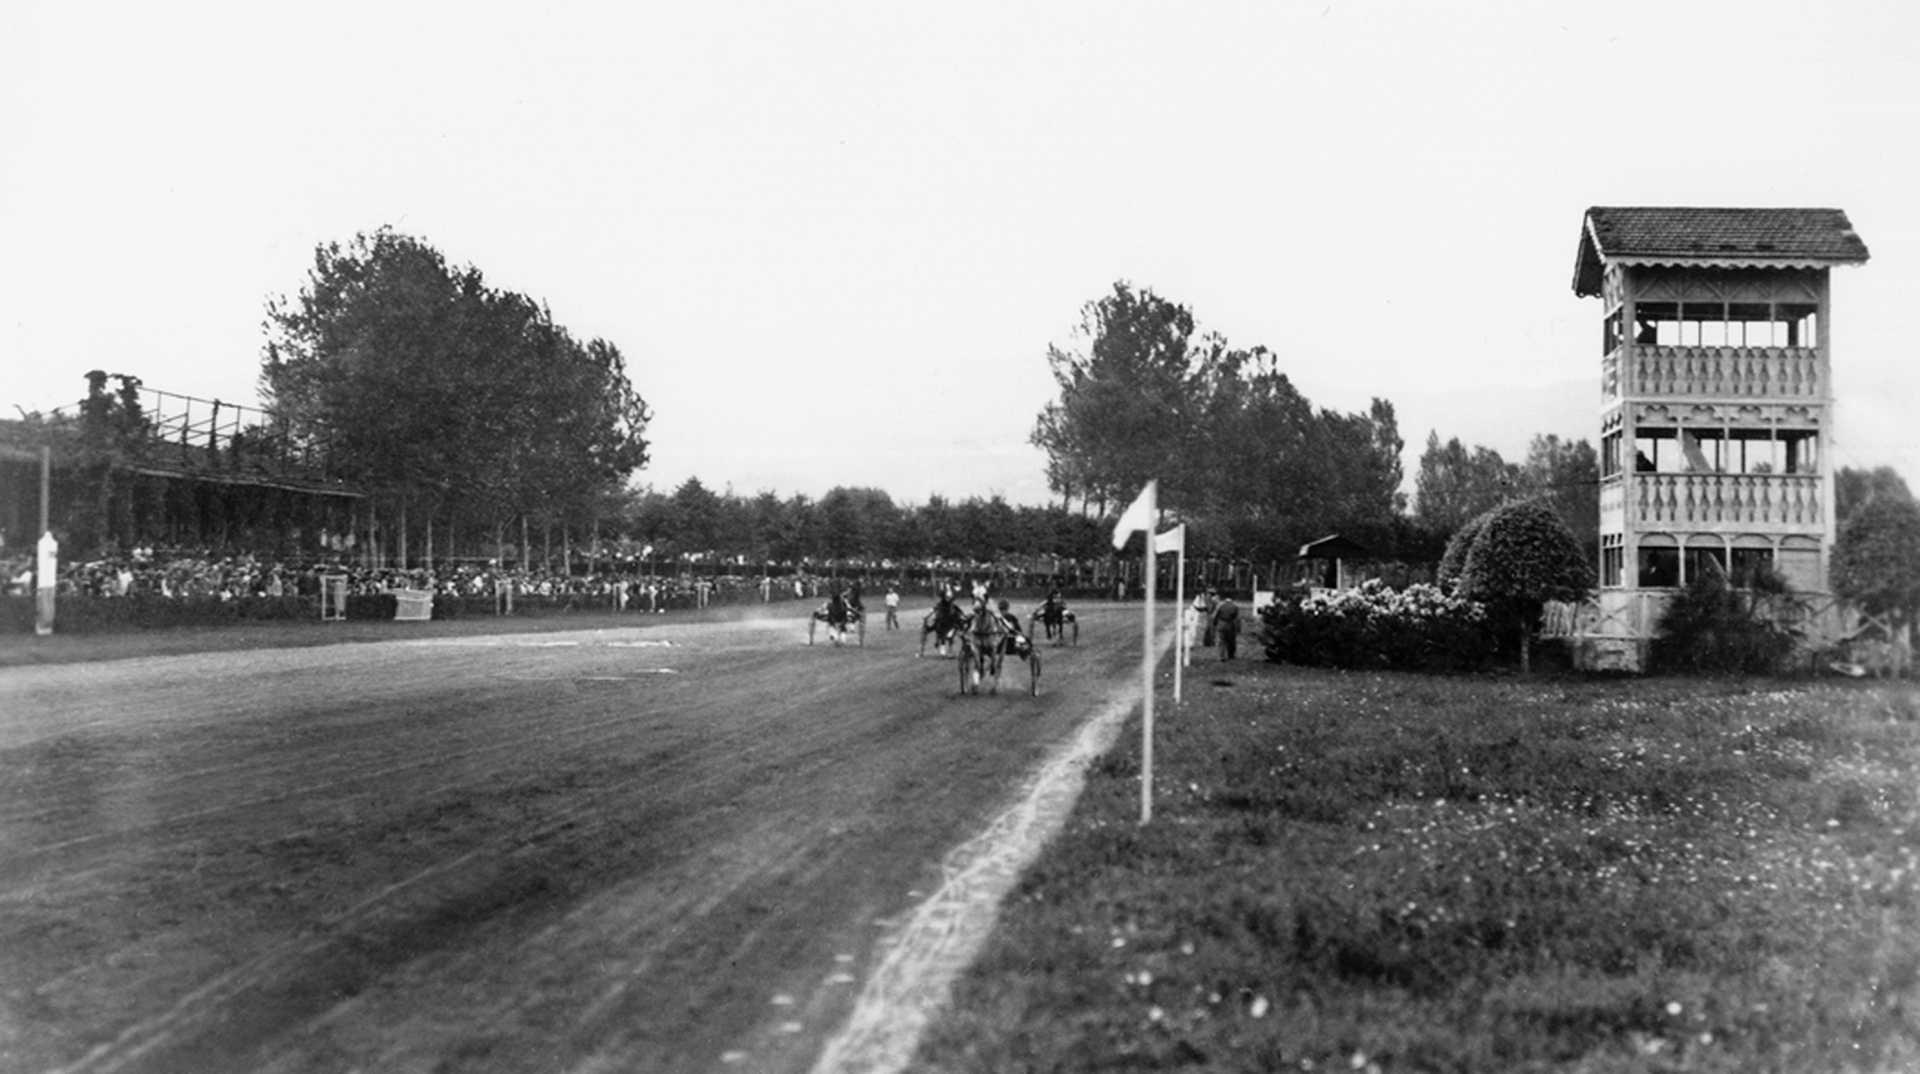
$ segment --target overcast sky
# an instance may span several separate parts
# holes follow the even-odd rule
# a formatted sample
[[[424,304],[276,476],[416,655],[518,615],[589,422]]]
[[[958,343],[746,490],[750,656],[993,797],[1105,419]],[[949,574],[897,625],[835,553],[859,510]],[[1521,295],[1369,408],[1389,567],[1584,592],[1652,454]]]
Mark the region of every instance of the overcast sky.
[[[1238,347],[1267,346],[1315,405],[1354,412],[1379,395],[1397,407],[1410,477],[1429,430],[1520,459],[1534,433],[1597,440],[1600,304],[1570,290],[1582,214],[1589,205],[1803,206],[1844,208],[1873,253],[1868,265],[1833,271],[1837,465],[1893,465],[1920,487],[1920,373],[1908,311],[1920,290],[1920,6],[1911,3],[1099,4],[120,4],[0,3],[0,411],[54,408],[81,397],[87,369],[133,374],[164,390],[253,405],[267,299],[299,292],[316,246],[389,225],[547,305],[576,338],[614,342],[655,415],[647,482],[668,492],[691,476],[718,490],[819,494],[836,485],[879,486],[904,503],[998,493],[1019,504],[1046,501],[1043,461],[1026,436],[1053,391],[1047,345],[1076,346],[1082,307],[1122,279],[1178,302]]]

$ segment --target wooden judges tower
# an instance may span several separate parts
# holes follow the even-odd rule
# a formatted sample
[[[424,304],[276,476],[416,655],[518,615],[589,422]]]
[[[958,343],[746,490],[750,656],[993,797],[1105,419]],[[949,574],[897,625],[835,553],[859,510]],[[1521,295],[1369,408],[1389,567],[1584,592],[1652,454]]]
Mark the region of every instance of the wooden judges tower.
[[[1639,669],[1667,596],[1704,571],[1718,571],[1735,581],[1762,564],[1777,570],[1798,594],[1824,595],[1835,528],[1830,442],[1832,423],[1829,268],[1865,262],[1870,255],[1842,210],[1829,209],[1594,207],[1584,216],[1573,283],[1575,294],[1603,300],[1599,613],[1579,630],[1584,664]]]

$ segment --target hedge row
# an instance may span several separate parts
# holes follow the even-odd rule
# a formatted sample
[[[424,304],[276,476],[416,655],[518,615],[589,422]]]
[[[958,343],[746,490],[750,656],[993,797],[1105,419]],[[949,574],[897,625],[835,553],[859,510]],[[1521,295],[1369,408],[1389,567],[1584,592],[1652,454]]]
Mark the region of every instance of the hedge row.
[[[1284,596],[1261,611],[1262,641],[1270,661],[1325,667],[1457,671],[1481,668],[1492,660],[1497,649],[1483,609],[1431,585],[1417,584],[1397,592],[1375,578],[1354,589]]]

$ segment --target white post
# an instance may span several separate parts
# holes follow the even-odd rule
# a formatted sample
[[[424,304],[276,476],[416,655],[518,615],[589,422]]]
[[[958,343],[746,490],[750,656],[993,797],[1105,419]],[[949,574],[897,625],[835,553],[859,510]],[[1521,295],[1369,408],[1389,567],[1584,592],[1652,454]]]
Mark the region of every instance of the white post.
[[[1153,723],[1153,648],[1153,618],[1156,567],[1153,508],[1149,506],[1149,519],[1145,529],[1144,582],[1145,594],[1144,611],[1143,675],[1144,693],[1141,800],[1141,825],[1150,823],[1152,808]]]
[[[1156,581],[1155,529],[1158,521],[1156,480],[1149,480],[1136,499],[1121,515],[1114,528],[1113,543],[1116,551],[1121,550],[1136,530],[1143,533],[1145,542],[1143,561],[1144,625],[1142,666],[1143,682],[1143,729],[1141,791],[1142,826],[1151,820],[1154,663],[1153,612]]]
[[[50,530],[45,530],[37,545],[36,576],[36,634],[42,636],[50,635],[54,628],[58,571],[58,542]]]

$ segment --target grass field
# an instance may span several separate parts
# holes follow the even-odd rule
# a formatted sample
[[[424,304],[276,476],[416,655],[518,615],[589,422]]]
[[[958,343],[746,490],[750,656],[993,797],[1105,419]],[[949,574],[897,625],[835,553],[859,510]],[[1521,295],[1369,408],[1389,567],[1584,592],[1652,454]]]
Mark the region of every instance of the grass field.
[[[994,936],[922,1043],[914,1069],[948,1071],[1171,1069],[1271,1071],[1920,1071],[1920,690],[1910,684],[1725,680],[1442,677],[1317,671],[1257,663],[1196,665],[1178,711],[1163,691],[1157,714],[1154,822],[1139,826],[1138,724],[1096,768],[1068,828],[1007,900]]]

